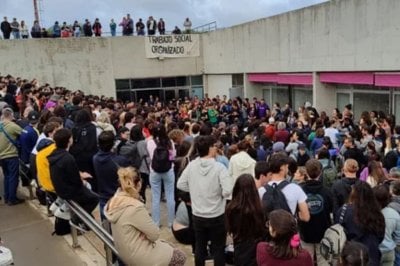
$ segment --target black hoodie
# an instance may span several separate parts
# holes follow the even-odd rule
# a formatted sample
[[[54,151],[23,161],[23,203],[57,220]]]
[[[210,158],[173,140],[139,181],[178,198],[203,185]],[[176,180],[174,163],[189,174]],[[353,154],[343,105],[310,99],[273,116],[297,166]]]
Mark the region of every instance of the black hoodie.
[[[66,150],[57,148],[48,156],[50,167],[50,171],[51,179],[55,189],[57,195],[62,198],[67,200],[72,199],[77,195],[81,194],[84,188],[83,183],[80,177],[79,171],[77,165],[73,156]]]
[[[343,178],[335,181],[332,186],[331,190],[333,195],[333,204],[334,202],[333,210],[334,217],[339,209],[340,208],[347,202],[352,189],[352,186],[359,180],[356,178],[351,178],[345,177]]]
[[[309,243],[319,243],[323,237],[324,234],[327,228],[331,226],[332,222],[331,221],[330,215],[333,209],[333,198],[332,194],[330,190],[323,186],[322,182],[318,180],[310,180],[300,185],[305,193],[306,193],[307,197],[306,201],[308,205],[310,213],[310,218],[309,222],[299,222],[300,232],[301,238],[304,242]]]
[[[117,172],[119,167],[129,167],[129,161],[125,157],[114,154],[116,153],[99,151],[93,158],[94,169],[98,182],[98,192],[102,200],[107,201],[114,195],[119,185]]]

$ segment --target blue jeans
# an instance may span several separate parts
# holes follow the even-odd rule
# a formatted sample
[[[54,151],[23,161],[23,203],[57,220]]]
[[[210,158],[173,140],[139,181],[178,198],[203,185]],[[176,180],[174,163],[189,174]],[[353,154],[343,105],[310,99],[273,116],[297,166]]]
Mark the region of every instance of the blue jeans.
[[[4,178],[4,194],[5,202],[15,202],[17,199],[17,190],[19,179],[18,174],[19,176],[19,161],[18,157],[12,157],[14,158],[9,158],[1,160]]]
[[[116,30],[114,29],[115,30],[111,30],[111,36],[114,36],[112,37],[116,36]]]
[[[14,39],[20,39],[20,32],[18,31],[14,31],[12,32]]]
[[[157,173],[153,171],[150,174],[150,182],[152,194],[152,218],[154,222],[157,226],[160,226],[160,212],[161,190],[161,185],[163,180],[166,198],[167,202],[168,218],[168,227],[172,227],[172,224],[175,217],[175,203],[174,194],[175,178],[174,173],[172,167],[168,172],[164,173]]]
[[[395,259],[394,266],[400,266],[400,248],[396,247],[395,252]]]
[[[99,205],[100,215],[101,221],[103,221],[107,219],[104,214],[104,209],[107,202],[107,200],[100,198],[99,199]]]

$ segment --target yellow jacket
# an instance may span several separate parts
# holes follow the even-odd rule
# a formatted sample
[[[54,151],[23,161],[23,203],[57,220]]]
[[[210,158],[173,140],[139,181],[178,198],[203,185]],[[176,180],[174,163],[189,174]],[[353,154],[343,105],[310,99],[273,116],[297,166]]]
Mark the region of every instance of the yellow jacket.
[[[37,175],[39,184],[45,191],[54,192],[55,192],[55,190],[50,177],[50,166],[47,158],[56,148],[56,147],[55,143],[53,143],[37,152],[36,159]]]

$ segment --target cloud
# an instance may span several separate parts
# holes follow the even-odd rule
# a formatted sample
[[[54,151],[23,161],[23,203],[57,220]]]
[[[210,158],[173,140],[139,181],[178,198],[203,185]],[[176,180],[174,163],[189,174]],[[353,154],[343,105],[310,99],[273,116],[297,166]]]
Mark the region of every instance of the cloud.
[[[248,1],[238,0],[141,0],[134,1],[128,0],[85,0],[87,1],[75,0],[62,1],[60,0],[38,0],[42,7],[42,19],[43,23],[46,27],[50,27],[56,21],[66,21],[71,24],[74,20],[83,21],[86,17],[92,21],[97,17],[106,26],[112,17],[118,22],[129,12],[136,23],[139,17],[146,21],[149,15],[153,15],[156,19],[163,17],[166,22],[167,30],[173,29],[175,25],[182,27],[183,22],[186,17],[190,17],[194,26],[202,25],[216,20],[218,27],[227,27],[299,8],[327,1],[325,0],[252,0]],[[22,0],[0,0],[0,16],[17,17],[19,20],[24,19],[30,25],[32,25],[33,19],[33,6],[32,1]]]

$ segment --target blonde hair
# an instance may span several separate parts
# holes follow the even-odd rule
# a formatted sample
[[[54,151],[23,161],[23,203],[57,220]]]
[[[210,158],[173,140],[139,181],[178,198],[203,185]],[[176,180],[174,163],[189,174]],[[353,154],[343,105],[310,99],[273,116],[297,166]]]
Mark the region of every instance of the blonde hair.
[[[102,111],[96,119],[97,122],[106,123],[110,124],[111,123],[110,120],[108,113],[104,111]]]
[[[140,189],[140,187],[139,183],[141,179],[137,171],[134,167],[120,167],[117,172],[119,179],[121,190],[134,198],[139,199],[140,197],[138,190]]]

